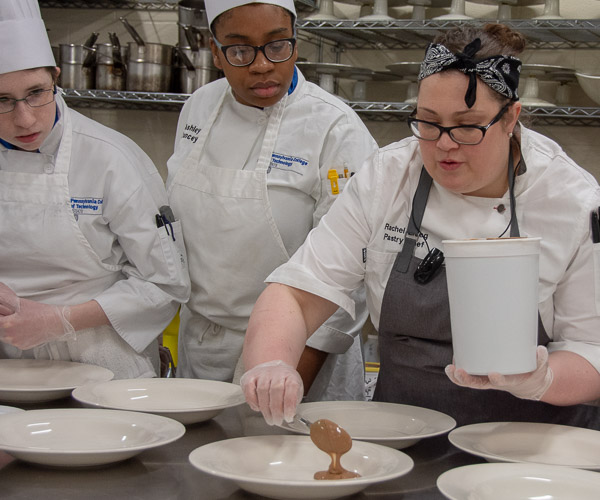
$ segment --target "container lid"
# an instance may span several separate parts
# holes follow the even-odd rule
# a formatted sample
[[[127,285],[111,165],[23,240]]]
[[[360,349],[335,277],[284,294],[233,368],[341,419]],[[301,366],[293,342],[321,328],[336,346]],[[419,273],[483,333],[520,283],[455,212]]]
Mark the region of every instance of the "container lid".
[[[444,256],[448,258],[459,257],[496,257],[515,256],[532,255],[539,254],[541,237],[510,237],[506,238],[490,238],[455,240],[442,240]]]

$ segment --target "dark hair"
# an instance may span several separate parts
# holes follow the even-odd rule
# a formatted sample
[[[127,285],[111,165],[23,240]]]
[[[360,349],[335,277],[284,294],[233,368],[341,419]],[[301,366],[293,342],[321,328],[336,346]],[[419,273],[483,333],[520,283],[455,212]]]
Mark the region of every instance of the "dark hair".
[[[224,20],[228,19],[232,15],[231,11],[234,9],[229,10],[224,12],[218,16],[214,19],[210,26],[210,31],[214,37],[216,35],[216,29],[219,24]],[[296,18],[293,13],[285,8],[280,6],[273,5],[283,10],[290,16],[291,22],[292,32],[295,32],[295,26]]]
[[[442,33],[435,38],[433,42],[443,45],[453,53],[458,53],[463,51],[465,46],[477,38],[481,39],[481,47],[475,56],[479,60],[500,55],[518,57],[524,50],[526,46],[526,38],[520,33],[503,24],[497,23],[488,23],[483,26],[464,25],[454,28]],[[496,91],[491,94],[499,101],[504,104],[510,102],[510,100]]]
[[[451,29],[437,36],[433,42],[443,45],[454,53],[462,52],[465,46],[476,38],[481,39],[481,47],[477,53],[477,59],[483,59],[489,57],[500,55],[517,57],[525,49],[526,43],[526,38],[518,32],[505,25],[497,23],[489,23],[482,27],[466,25]]]

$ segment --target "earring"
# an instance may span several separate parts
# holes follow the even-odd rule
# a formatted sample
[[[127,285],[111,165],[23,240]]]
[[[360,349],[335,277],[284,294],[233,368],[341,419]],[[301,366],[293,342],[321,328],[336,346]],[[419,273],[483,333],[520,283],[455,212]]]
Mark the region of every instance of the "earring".
[[[513,133],[511,132],[509,132],[508,135],[509,138],[512,138],[513,137]]]

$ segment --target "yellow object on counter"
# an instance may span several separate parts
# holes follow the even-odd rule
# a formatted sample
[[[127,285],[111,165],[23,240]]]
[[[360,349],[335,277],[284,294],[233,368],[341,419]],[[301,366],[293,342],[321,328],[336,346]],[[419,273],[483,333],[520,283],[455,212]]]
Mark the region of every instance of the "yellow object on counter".
[[[178,335],[180,320],[179,311],[170,323],[163,332],[163,346],[167,347],[170,350],[175,366],[177,366],[178,359],[177,355],[178,349]]]
[[[330,181],[332,190],[332,194],[336,195],[339,194],[338,177],[338,173],[336,169],[331,169],[329,170],[328,171],[328,178]]]

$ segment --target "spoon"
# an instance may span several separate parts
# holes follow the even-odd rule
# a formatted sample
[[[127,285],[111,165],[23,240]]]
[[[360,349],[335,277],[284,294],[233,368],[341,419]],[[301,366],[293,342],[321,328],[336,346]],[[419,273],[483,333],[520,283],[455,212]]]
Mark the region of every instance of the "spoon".
[[[336,423],[326,419],[320,419],[310,425],[310,437],[314,444],[321,450],[330,455],[331,459],[331,463],[327,471],[320,471],[314,474],[314,479],[345,479],[358,477],[361,475],[347,470],[342,467],[340,462],[341,456],[350,450],[352,446],[352,440],[349,434]]]

